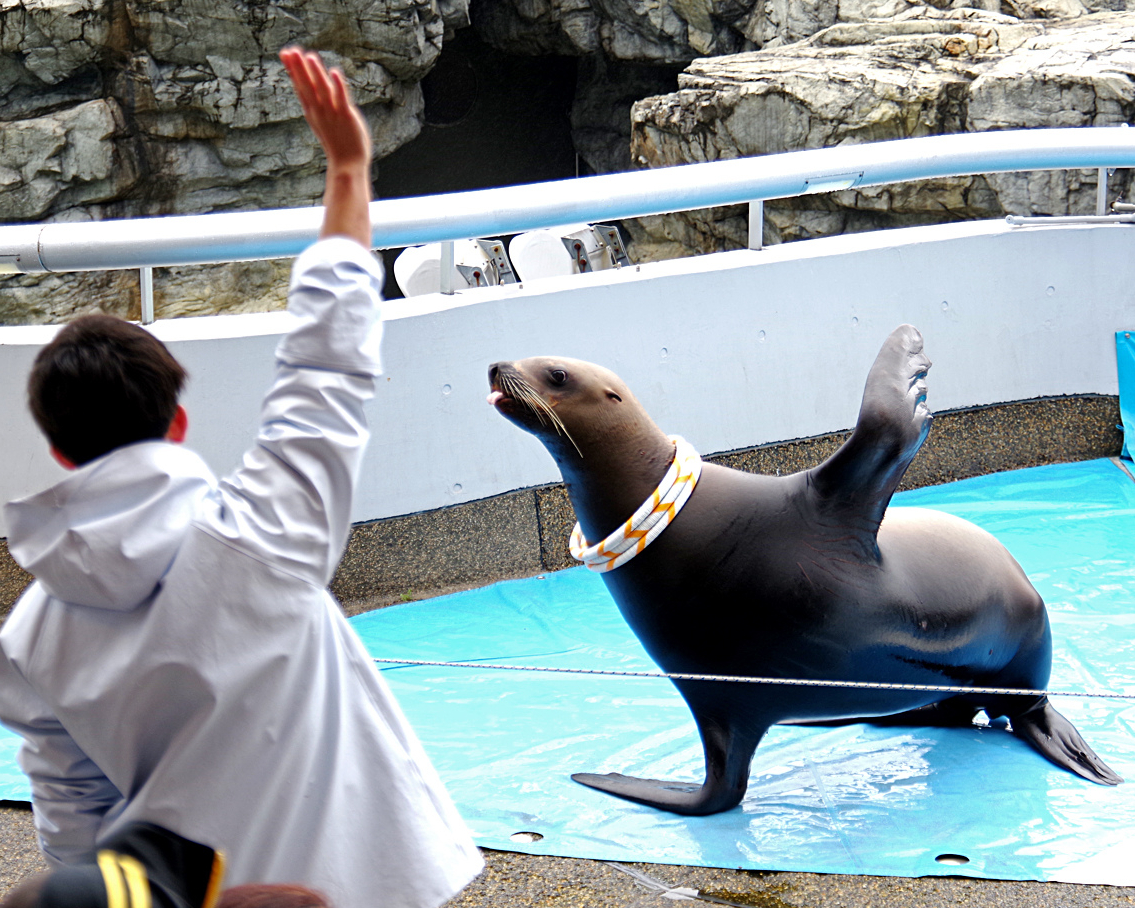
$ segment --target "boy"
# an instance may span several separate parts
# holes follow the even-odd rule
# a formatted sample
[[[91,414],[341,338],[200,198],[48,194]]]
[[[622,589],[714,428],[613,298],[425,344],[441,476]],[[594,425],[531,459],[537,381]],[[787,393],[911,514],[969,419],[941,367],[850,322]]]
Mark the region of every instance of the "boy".
[[[363,647],[326,591],[349,531],[349,507],[367,433],[363,409],[379,370],[381,267],[369,252],[370,134],[338,71],[326,72],[317,56],[289,47],[280,54],[328,163],[321,240],[296,260],[288,301],[298,323],[277,347],[277,377],[264,402],[259,438],[235,473],[218,482],[199,458],[181,447],[187,419],[176,398],[185,374],[160,343],[141,328],[98,315],[71,323],[37,357],[29,387],[32,409],[58,460],[76,472],[44,493],[8,505],[10,552],[36,579],[0,632],[0,720],[25,737],[20,763],[32,780],[36,821],[43,850],[52,864],[89,862],[95,842],[134,822],[149,822],[228,854],[228,883],[301,881],[323,891],[337,908],[427,908],[450,898],[482,868],[481,858],[434,771]]]

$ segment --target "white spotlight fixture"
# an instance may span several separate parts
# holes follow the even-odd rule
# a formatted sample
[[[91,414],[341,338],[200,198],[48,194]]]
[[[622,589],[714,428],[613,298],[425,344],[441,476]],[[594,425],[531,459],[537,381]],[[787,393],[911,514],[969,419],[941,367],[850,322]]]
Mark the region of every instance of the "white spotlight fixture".
[[[450,285],[455,291],[518,282],[502,239],[469,239],[454,242],[452,279]],[[443,244],[434,243],[425,245],[408,247],[395,259],[394,273],[398,286],[406,297],[442,291],[441,266]]]
[[[563,276],[620,267],[630,263],[617,227],[613,225],[574,224],[538,230],[516,235],[509,244],[509,254],[522,281],[544,277]]]

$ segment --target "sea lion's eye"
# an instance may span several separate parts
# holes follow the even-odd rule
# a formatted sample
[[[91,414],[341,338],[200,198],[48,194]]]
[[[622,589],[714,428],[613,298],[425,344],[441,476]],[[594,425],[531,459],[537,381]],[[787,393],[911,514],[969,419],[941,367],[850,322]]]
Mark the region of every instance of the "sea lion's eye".
[[[565,383],[567,379],[567,373],[562,370],[552,370],[550,373],[551,380],[554,384],[561,385]]]

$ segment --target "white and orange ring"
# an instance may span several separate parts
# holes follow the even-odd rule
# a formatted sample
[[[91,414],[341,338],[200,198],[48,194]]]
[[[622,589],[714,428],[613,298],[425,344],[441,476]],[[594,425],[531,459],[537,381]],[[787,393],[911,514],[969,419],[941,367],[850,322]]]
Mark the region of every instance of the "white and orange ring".
[[[678,436],[670,436],[676,447],[674,460],[655,491],[623,525],[597,544],[589,546],[577,522],[568,541],[571,555],[595,572],[607,572],[625,563],[642,551],[663,531],[676,516],[691,494],[700,476],[701,458],[690,444]]]

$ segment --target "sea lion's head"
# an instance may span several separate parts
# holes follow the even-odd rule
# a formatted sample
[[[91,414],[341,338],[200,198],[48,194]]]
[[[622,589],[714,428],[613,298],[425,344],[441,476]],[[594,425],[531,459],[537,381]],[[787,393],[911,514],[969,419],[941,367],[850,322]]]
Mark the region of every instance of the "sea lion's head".
[[[660,430],[617,374],[593,363],[560,357],[534,357],[518,361],[494,363],[489,370],[491,390],[487,400],[507,419],[540,439],[559,466],[578,519],[587,538],[601,539],[629,517],[655,488],[674,458],[675,444]]]
[[[584,361],[560,357],[533,357],[517,361],[495,363],[489,368],[490,393],[487,401],[513,423],[537,436],[557,459],[560,455],[584,457],[597,445],[606,446],[640,430],[643,420],[653,427],[640,405],[619,377],[604,367]]]

